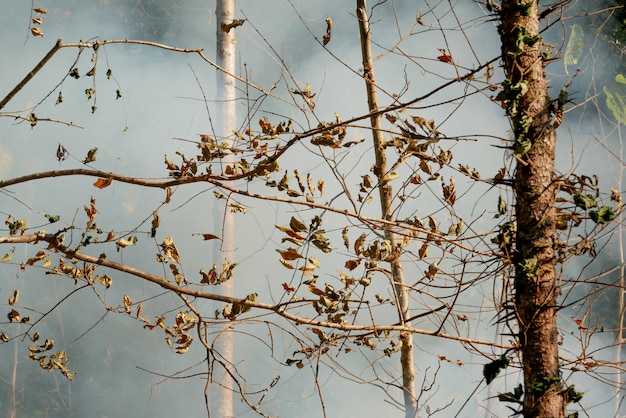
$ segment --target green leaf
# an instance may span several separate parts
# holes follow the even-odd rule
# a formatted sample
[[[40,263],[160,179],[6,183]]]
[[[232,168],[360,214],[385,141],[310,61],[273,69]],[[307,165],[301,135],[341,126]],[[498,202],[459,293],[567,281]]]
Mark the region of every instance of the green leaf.
[[[54,216],[46,214],[47,215],[45,215],[49,222],[50,223],[54,223],[60,220],[60,216],[58,215],[54,215]]]
[[[507,207],[506,202],[503,198],[502,195],[499,195],[498,202],[498,211],[496,215],[495,214],[495,218],[499,218],[499,217],[504,215],[506,212]]]
[[[519,265],[519,266],[526,277],[531,278],[536,276],[538,268],[537,259],[533,257],[533,258],[526,259],[522,261]]]
[[[583,35],[584,37],[584,32],[581,26],[577,24],[573,24],[571,29],[570,36],[568,40],[564,57],[563,61],[566,73],[568,73],[568,67],[577,65],[582,53],[584,42]]]
[[[333,248],[328,238],[323,235],[323,231],[318,231],[320,232],[315,232],[312,236],[310,240],[313,245],[325,253],[330,253]]]
[[[523,26],[519,28],[517,37],[516,42],[516,46],[517,50],[510,53],[517,55],[522,52],[525,45],[531,47],[535,44],[541,39],[540,35],[536,34],[537,35],[533,35]]]
[[[514,390],[513,392],[509,392],[498,394],[498,400],[501,402],[509,402],[521,404],[523,403],[521,400],[523,393],[523,389],[522,384],[519,384]]]
[[[597,207],[597,203],[594,198],[590,195],[584,196],[579,193],[573,196],[574,202],[577,206],[585,210],[587,210],[594,207]]]
[[[617,120],[619,122],[626,125],[626,77],[622,74],[618,74],[615,78],[616,83],[611,86],[603,86],[603,90],[606,96],[606,106],[612,111],[614,116]]]
[[[88,151],[87,155],[83,161],[84,165],[85,164],[92,162],[96,160],[96,156],[98,148],[96,147],[97,148],[93,148]]]
[[[296,218],[292,217],[290,220],[290,226],[292,230],[298,233],[301,232],[308,232],[308,229],[306,225]]]
[[[488,385],[497,377],[501,370],[505,369],[509,364],[509,360],[506,356],[502,355],[501,357],[495,360],[490,363],[484,365],[483,370],[483,375],[486,381],[487,385]]]
[[[577,403],[583,398],[584,394],[583,392],[579,392],[575,390],[574,385],[570,386],[569,386],[566,392],[565,396],[568,403],[570,402]]]
[[[594,222],[598,224],[603,225],[615,219],[615,214],[612,208],[608,206],[602,206],[599,210],[595,211],[590,211],[589,214],[591,218]]]

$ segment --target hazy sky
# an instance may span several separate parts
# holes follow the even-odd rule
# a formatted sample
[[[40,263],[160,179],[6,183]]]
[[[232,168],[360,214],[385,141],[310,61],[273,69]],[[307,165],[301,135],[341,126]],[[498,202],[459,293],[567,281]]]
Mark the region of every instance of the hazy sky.
[[[38,171],[78,167],[91,148],[99,147],[94,168],[148,178],[168,176],[163,161],[164,153],[178,163],[177,151],[193,157],[198,133],[210,133],[215,109],[215,70],[195,56],[134,45],[110,45],[99,51],[96,81],[84,75],[93,67],[92,51],[85,50],[76,64],[76,50],[62,50],[1,112],[24,114],[52,91],[36,111],[39,117],[71,121],[83,129],[42,121],[34,128],[8,117],[0,118],[0,179]],[[46,319],[41,338],[54,338],[70,356],[71,368],[80,371],[70,387],[59,374],[41,372],[28,358],[25,343],[0,345],[0,378],[7,383],[17,358],[23,404],[49,406],[49,416],[75,415],[93,417],[203,415],[203,379],[176,380],[158,384],[163,379],[138,368],[164,374],[173,373],[201,361],[205,355],[198,345],[183,357],[170,352],[159,329],[147,332],[140,323],[115,314],[106,315],[95,295],[86,288],[71,297]],[[242,126],[258,129],[258,119],[267,115],[274,124],[290,118],[303,129],[313,128],[321,121],[334,121],[336,111],[343,120],[367,113],[354,1],[239,1],[237,16],[248,20],[237,30],[239,75],[268,90],[275,83],[275,97],[262,100],[255,90],[241,90],[238,111]],[[48,9],[41,26],[44,38],[29,36],[30,3],[4,1],[0,18],[2,97],[48,52],[58,37],[65,42],[94,39],[145,39],[185,48],[204,48],[207,57],[214,59],[215,21],[213,2],[122,1],[108,0],[89,2],[65,0],[39,6]],[[382,55],[375,65],[383,105],[422,96],[456,74],[453,66],[436,60],[441,48],[449,52],[462,73],[498,55],[499,47],[495,26],[472,1],[454,6],[455,15],[439,2],[434,13],[426,13],[428,2],[386,1],[373,10],[374,54],[382,54],[410,30],[420,15],[424,22],[395,52]],[[98,227],[130,232],[148,218],[137,234],[144,245],[131,246],[112,258],[161,274],[154,262],[156,248],[148,236],[149,220],[165,197],[162,191],[140,189],[116,183],[103,190],[94,189],[92,179],[66,177],[11,187],[12,194],[0,194],[0,216],[26,217],[30,227],[48,228],[45,214],[60,215],[63,222],[85,226],[83,207],[93,195],[99,203]],[[497,146],[510,136],[503,110],[482,92],[460,101],[467,85],[459,83],[410,108],[409,114],[435,120],[443,135],[468,137],[453,147],[455,165],[469,165],[490,178],[503,166],[512,167],[512,157]],[[246,199],[250,213],[237,216],[238,293],[259,292],[265,302],[280,297],[278,284],[292,278],[277,262],[282,235],[273,227],[297,213],[296,208]],[[485,416],[491,393],[481,382],[484,357],[473,356],[454,343],[417,336],[416,345],[418,381],[431,382],[441,354],[453,362],[441,361],[436,384],[419,405],[434,410],[452,402],[452,406],[438,416],[453,416],[476,387],[480,387],[458,417]],[[250,377],[250,385],[267,385],[280,374],[280,389],[270,391],[265,401],[270,414],[280,416],[321,417],[311,369],[282,366],[269,358],[267,349],[253,339],[241,337],[237,352],[238,367]],[[220,216],[210,187],[196,186],[176,191],[174,203],[160,209],[162,226],[156,239],[172,234],[184,259],[186,275],[196,281],[197,271],[221,262],[212,259],[212,246],[191,234],[214,232],[214,216]],[[330,417],[402,416],[378,388],[341,381],[339,369],[321,368],[320,379]],[[604,192],[622,178],[617,163],[608,159],[601,143],[588,140],[601,129],[581,119],[559,130],[563,143],[557,166],[565,173],[573,164],[584,173],[585,166],[602,176]],[[22,290],[22,304],[32,304],[44,311],[76,287],[70,279],[49,277],[36,268],[22,272],[14,265],[0,265],[0,297],[9,297],[15,287]],[[477,233],[491,230],[499,192],[510,201],[510,193],[479,185],[456,173],[459,201],[455,215],[470,222]],[[341,192],[317,148],[304,141],[281,169],[298,168],[326,181],[325,200]],[[399,209],[398,217],[435,215],[446,228],[455,217],[439,208],[440,182],[432,182]],[[337,168],[354,189],[373,162],[370,146],[336,151]],[[136,301],[162,293],[132,278],[116,274],[113,287],[103,294],[109,303],[118,306],[126,292]],[[591,416],[601,416],[610,397],[592,378],[575,381],[588,395]],[[315,95],[316,111],[303,113],[290,102],[289,89],[303,89],[309,82]],[[368,362],[379,354],[365,351],[363,356],[338,356],[359,377],[372,377]],[[462,331],[475,338],[495,338],[494,317],[485,315]],[[471,290],[466,299],[490,309],[491,284]],[[159,296],[157,306],[145,304],[151,317],[181,304],[174,296]],[[324,227],[338,237],[346,218],[326,216]],[[333,19],[332,39],[325,51],[317,42],[325,33],[327,16]],[[280,357],[298,349],[289,338],[276,338]],[[495,382],[498,390],[510,391],[520,380],[512,370],[509,379]],[[370,139],[367,129],[352,128],[346,140]],[[96,88],[97,110],[93,115],[84,90]],[[338,269],[329,263],[319,284],[336,278]],[[55,157],[60,143],[73,155],[61,164]],[[14,259],[32,257],[35,249],[16,248]],[[265,336],[269,331],[262,326],[249,326],[241,331]],[[82,77],[58,83],[75,66]],[[506,406],[494,402],[491,413],[504,417]],[[240,416],[254,416],[245,405],[235,405]],[[222,306],[206,302],[199,307],[209,313]],[[423,274],[423,265],[408,266],[409,274]],[[304,210],[297,215],[309,220],[315,213]],[[374,205],[363,208],[363,214],[376,214]],[[249,188],[268,192],[259,181]],[[493,83],[503,78],[496,65]],[[436,28],[458,28],[460,22],[463,29],[443,32]],[[107,67],[114,71],[112,80],[105,77]],[[346,205],[346,197],[340,197],[333,204]],[[60,90],[64,102],[54,104]],[[434,327],[427,320],[415,326]],[[0,246],[0,256],[10,249]],[[123,99],[114,99],[119,88]],[[398,368],[393,361],[383,365]],[[84,335],[97,322],[96,329]]]

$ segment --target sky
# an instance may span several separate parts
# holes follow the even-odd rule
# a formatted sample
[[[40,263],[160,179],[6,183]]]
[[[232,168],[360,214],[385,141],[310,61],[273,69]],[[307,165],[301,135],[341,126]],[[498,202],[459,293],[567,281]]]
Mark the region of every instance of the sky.
[[[5,179],[40,171],[80,167],[89,150],[98,147],[94,168],[147,178],[167,178],[163,155],[179,163],[177,152],[193,157],[198,134],[211,134],[215,107],[215,70],[196,55],[132,45],[109,45],[98,52],[96,79],[85,75],[93,66],[92,51],[84,50],[76,63],[76,49],[59,51],[50,62],[1,112],[23,114],[50,94],[35,110],[39,117],[72,122],[81,128],[41,121],[33,128],[10,117],[0,118],[0,178]],[[111,289],[78,289],[71,279],[47,275],[39,267],[22,271],[15,262],[0,264],[0,300],[21,289],[21,304],[45,313],[64,295],[71,295],[40,324],[42,338],[51,338],[70,355],[70,368],[79,371],[71,384],[56,372],[43,372],[28,358],[27,343],[19,338],[0,346],[0,381],[7,386],[17,369],[20,403],[17,417],[33,411],[50,416],[163,416],[184,413],[192,417],[205,414],[202,377],[176,380],[161,377],[199,364],[206,354],[198,343],[184,356],[174,354],[166,345],[162,330],[146,331],[140,322],[103,310],[99,297],[117,307],[125,294],[144,302],[147,318],[180,309],[180,300],[127,275],[116,274]],[[266,89],[275,85],[273,97],[263,98],[256,90],[239,88],[241,126],[259,130],[257,120],[266,115],[273,124],[290,119],[303,131],[334,120],[336,112],[342,120],[367,113],[354,4],[349,1],[238,1],[237,16],[247,20],[237,31],[239,75]],[[211,187],[202,185],[177,189],[172,204],[163,207],[164,192],[115,183],[99,191],[91,178],[48,179],[15,186],[0,196],[0,215],[26,219],[31,229],[48,228],[46,215],[60,215],[62,223],[85,227],[84,207],[93,195],[98,203],[98,227],[140,237],[138,244],[118,252],[109,247],[109,257],[163,275],[154,261],[158,242],[148,237],[153,210],[160,209],[161,223],[156,240],[174,235],[186,276],[198,281],[196,272],[216,264],[213,245],[192,234],[215,233],[215,218],[221,216]],[[42,38],[29,35],[30,4],[5,1],[0,22],[2,45],[0,96],[6,94],[45,55],[59,38],[66,42],[95,39],[143,39],[183,48],[201,48],[213,60],[216,24],[212,2],[186,2],[101,0],[89,3],[65,0],[34,6],[48,9],[41,24]],[[437,3],[434,13],[427,13],[429,2],[386,1],[374,9],[372,24],[376,70],[382,106],[426,95],[442,83],[497,56],[500,50],[494,25],[475,2],[457,4],[452,14],[445,3]],[[511,369],[489,389],[482,382],[482,366],[489,360],[457,343],[417,336],[416,347],[418,381],[433,387],[419,400],[423,415],[452,404],[436,416],[505,416],[506,407],[490,399],[500,391],[511,391],[521,380]],[[468,138],[451,146],[455,163],[475,168],[484,178],[493,177],[501,167],[513,167],[513,157],[501,148],[511,133],[502,109],[483,92],[459,99],[473,88],[460,82],[425,99],[397,116],[432,118],[443,135]],[[277,327],[269,328],[258,322],[237,329],[236,362],[251,390],[261,390],[280,375],[279,385],[264,398],[265,411],[272,416],[322,417],[317,389],[313,384],[314,362],[302,369],[281,365],[300,347]],[[284,225],[292,215],[308,220],[318,212],[276,203],[241,199],[249,208],[248,215],[237,214],[237,294],[259,293],[261,301],[283,298],[279,284],[301,279],[279,265],[275,249],[286,247],[275,225]],[[353,346],[363,354],[327,357],[318,377],[329,416],[403,416],[379,387],[351,382],[374,377],[369,365],[377,359],[376,373],[398,372],[396,361],[380,359],[380,352]],[[409,194],[406,202],[398,207],[397,217],[436,217],[444,229],[461,217],[476,235],[493,229],[499,193],[510,203],[510,192],[475,183],[456,172],[443,171],[444,182],[455,176],[459,201],[452,212],[441,209],[439,179]],[[298,169],[326,182],[325,195],[318,200],[342,207],[349,204],[331,170],[333,165],[353,191],[372,165],[371,146],[360,145],[347,150],[320,149],[303,140],[281,165],[281,171]],[[621,183],[621,166],[605,150],[617,144],[599,134],[606,128],[581,116],[558,131],[563,139],[557,165],[564,174],[574,165],[578,172],[599,174],[604,192]],[[484,281],[469,290],[462,309],[476,321],[457,324],[462,335],[492,340],[498,331],[494,322],[491,281]],[[614,405],[604,386],[578,373],[575,382],[587,395],[585,407],[590,416],[606,416]],[[318,285],[337,282],[347,251],[337,248],[332,257],[314,253],[324,263]],[[324,214],[324,229],[338,239],[347,218]],[[316,95],[314,112],[289,90],[303,90],[308,83]],[[352,126],[346,140],[369,139],[366,119]],[[600,261],[606,269],[619,258],[619,251],[609,244]],[[580,350],[576,335],[566,335],[564,351],[574,358]],[[325,35],[327,17],[333,18],[332,37],[326,50],[315,40]],[[11,255],[16,260],[32,257],[37,250],[16,246]],[[419,281],[427,266],[411,261],[406,270]],[[602,335],[582,348],[593,351],[612,340]],[[197,307],[208,314],[223,305],[201,301]],[[457,67],[437,60],[442,48],[452,56]],[[270,193],[261,181],[246,185],[252,192]],[[437,319],[423,319],[414,325],[428,329],[437,327]],[[389,304],[373,309],[385,319],[394,313]],[[255,416],[243,403],[236,403],[237,416]],[[60,143],[71,155],[61,163],[55,157]],[[83,93],[95,87],[97,111]],[[302,328],[287,328],[300,338],[310,338],[310,332]],[[362,205],[362,214],[376,216],[376,204]],[[564,83],[561,69],[554,69],[555,89]],[[75,66],[82,76],[76,80],[63,77]],[[440,266],[454,272],[462,266],[453,260]],[[390,53],[386,52],[410,31],[415,32]],[[276,347],[272,353],[264,343],[271,333]],[[587,260],[572,262],[572,270],[583,269]],[[492,82],[499,82],[503,76],[496,65]],[[73,242],[81,239],[79,230],[65,237]],[[569,312],[561,314],[563,322],[574,319]],[[424,306],[432,306],[432,299],[423,295]],[[375,288],[388,293],[383,283],[374,283]],[[16,332],[6,321],[1,330]],[[448,292],[433,285],[432,294]],[[403,173],[419,168],[414,161]],[[112,69],[113,78],[105,78],[106,68]],[[64,102],[54,104],[60,90]],[[329,165],[321,156],[334,157]]]

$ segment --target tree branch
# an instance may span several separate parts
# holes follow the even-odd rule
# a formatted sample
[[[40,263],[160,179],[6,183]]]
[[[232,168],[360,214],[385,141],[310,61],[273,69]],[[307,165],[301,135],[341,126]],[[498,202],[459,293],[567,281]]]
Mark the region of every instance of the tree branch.
[[[387,325],[355,325],[329,322],[295,315],[286,311],[286,309],[290,303],[277,305],[233,297],[182,287],[161,277],[127,265],[108,260],[104,254],[98,257],[85,254],[71,249],[59,243],[57,234],[39,232],[35,234],[27,234],[19,236],[0,236],[0,244],[30,243],[45,242],[49,244],[49,248],[64,254],[68,259],[75,259],[85,262],[109,268],[146,280],[163,288],[179,294],[226,303],[235,303],[255,308],[273,312],[297,325],[308,325],[345,331],[360,331],[383,332],[387,331],[406,332],[439,337],[460,342],[505,349],[511,349],[511,346],[488,341],[469,338],[448,334],[444,334],[429,330],[415,328],[411,326],[403,326],[398,323]]]

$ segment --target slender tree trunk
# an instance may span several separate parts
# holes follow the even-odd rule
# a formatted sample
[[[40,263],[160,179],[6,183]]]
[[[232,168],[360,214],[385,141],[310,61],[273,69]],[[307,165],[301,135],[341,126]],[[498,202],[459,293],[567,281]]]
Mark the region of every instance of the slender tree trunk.
[[[507,101],[507,112],[511,118],[515,137],[514,151],[518,162],[513,186],[516,198],[516,217],[517,225],[515,261],[515,308],[519,329],[519,342],[522,355],[525,391],[523,410],[523,417],[546,417],[557,418],[565,416],[563,386],[560,379],[558,356],[557,306],[559,291],[556,274],[556,261],[554,249],[556,185],[554,171],[556,132],[552,122],[551,100],[548,95],[542,55],[542,42],[539,36],[539,21],[538,0],[502,0],[500,33],[502,42],[502,54],[506,79],[504,90]]]
[[[622,364],[622,351],[626,340],[625,336],[626,330],[626,324],[624,320],[626,313],[626,281],[625,277],[626,273],[626,269],[624,251],[624,215],[622,210],[619,211],[618,225],[620,225],[619,232],[619,245],[620,263],[618,287],[618,316],[617,327],[615,364]],[[625,395],[622,392],[622,388],[624,371],[621,370],[617,373],[615,385],[616,389],[615,404],[615,417],[619,416],[620,406]],[[618,185],[617,190],[622,190],[622,181],[624,169],[622,164],[618,178]],[[624,156],[624,149],[621,134],[620,137],[620,155]]]
[[[6,418],[16,418],[17,414],[17,371],[19,362],[18,353],[19,348],[18,341],[19,340],[15,340],[13,344],[14,348],[14,355],[11,379],[9,383],[10,387],[9,388],[10,393],[9,396],[9,403]]]
[[[372,130],[376,165],[375,172],[378,182],[382,219],[393,220],[393,192],[391,184],[385,178],[388,168],[384,144],[384,139],[381,121],[383,117],[379,114],[370,118]],[[373,112],[378,110],[377,90],[374,75],[373,61],[371,51],[371,36],[366,4],[366,0],[357,0],[357,18],[358,18],[364,75],[366,85],[369,111]],[[413,336],[409,333],[402,333],[401,338],[401,355],[402,383],[406,418],[413,418],[417,416],[417,403],[415,395],[415,376],[413,342]],[[400,322],[404,325],[411,325],[408,321],[409,315],[409,301],[401,263],[396,256],[390,263]],[[394,250],[398,246],[396,234],[389,227],[385,232],[385,238],[390,241]]]
[[[229,142],[231,146],[233,133],[236,129],[236,89],[234,75],[236,71],[236,46],[235,27],[228,31],[222,30],[222,24],[229,24],[233,22],[235,14],[235,0],[216,0],[217,42],[217,64],[223,68],[226,73],[217,71],[217,92],[218,98],[217,115],[217,134],[221,140]],[[222,226],[222,237],[220,251],[216,251],[216,262],[234,263],[235,248],[234,241],[234,214],[229,210],[228,205],[231,199],[227,199],[224,209],[223,218],[216,221]],[[226,372],[216,376],[220,381],[221,389],[218,393],[218,418],[234,417],[233,406],[233,380]],[[232,333],[227,329],[220,335],[216,348],[227,364],[232,364],[234,357],[234,345]],[[233,281],[230,280],[220,285],[222,293],[229,296],[233,296]],[[227,165],[233,163],[232,155],[228,154],[222,161]]]

